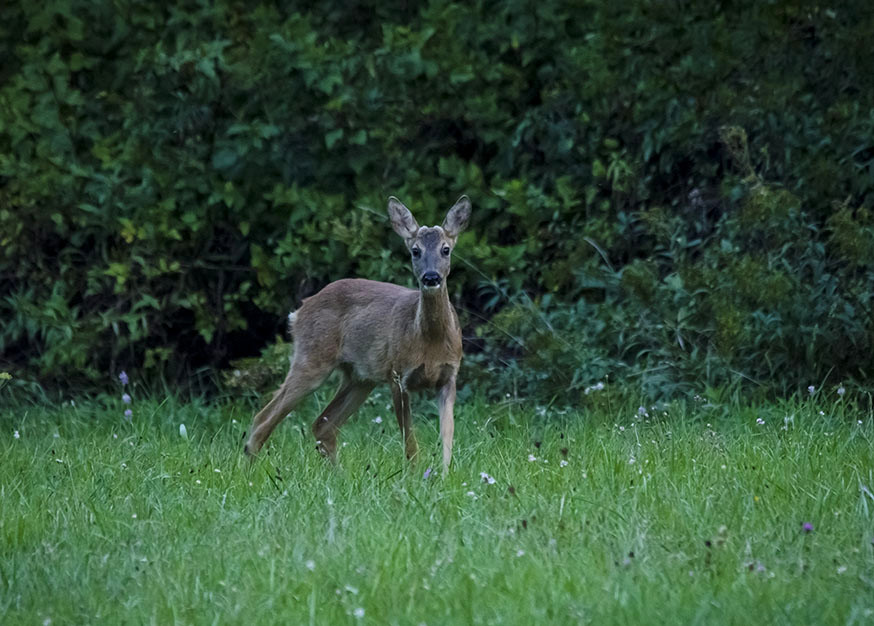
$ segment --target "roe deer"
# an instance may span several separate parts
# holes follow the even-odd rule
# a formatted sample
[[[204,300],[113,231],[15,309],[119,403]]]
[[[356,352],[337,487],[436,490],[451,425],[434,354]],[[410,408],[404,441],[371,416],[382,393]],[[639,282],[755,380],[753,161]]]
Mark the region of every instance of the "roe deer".
[[[316,389],[332,371],[339,369],[343,378],[337,394],[311,426],[322,456],[336,462],[337,432],[350,415],[356,411],[377,384],[390,383],[396,417],[404,439],[406,456],[410,460],[418,453],[418,446],[412,426],[408,391],[438,388],[440,431],[443,449],[443,473],[447,473],[451,460],[454,426],[453,410],[456,397],[456,377],[462,356],[461,332],[457,315],[449,299],[446,280],[450,270],[450,255],[459,235],[466,226],[471,212],[468,196],[462,196],[449,211],[442,226],[420,227],[408,209],[394,197],[389,197],[388,210],[393,228],[404,240],[412,258],[412,266],[419,285],[418,290],[387,283],[361,279],[343,279],[329,284],[316,294],[304,300],[302,306],[290,316],[294,352],[291,367],[284,382],[267,405],[255,415],[245,452],[255,456],[277,425],[305,396]]]

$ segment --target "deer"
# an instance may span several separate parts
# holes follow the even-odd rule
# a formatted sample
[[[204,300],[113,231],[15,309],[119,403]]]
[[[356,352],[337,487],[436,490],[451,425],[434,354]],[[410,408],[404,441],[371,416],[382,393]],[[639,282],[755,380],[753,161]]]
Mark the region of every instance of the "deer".
[[[462,336],[458,317],[449,297],[447,283],[452,252],[471,215],[471,201],[463,194],[449,210],[441,226],[419,226],[409,209],[394,196],[388,198],[388,212],[393,229],[405,241],[419,289],[365,279],[343,279],[330,283],[314,295],[304,299],[300,307],[288,316],[293,342],[293,355],[287,377],[269,401],[254,417],[244,452],[253,459],[278,424],[309,394],[317,389],[334,370],[341,372],[339,391],[311,425],[319,454],[337,463],[337,433],[345,422],[360,407],[377,385],[389,384],[394,411],[403,438],[406,458],[414,462],[419,450],[412,423],[409,392],[437,389],[444,477],[448,473],[452,456],[457,375],[462,357]]]

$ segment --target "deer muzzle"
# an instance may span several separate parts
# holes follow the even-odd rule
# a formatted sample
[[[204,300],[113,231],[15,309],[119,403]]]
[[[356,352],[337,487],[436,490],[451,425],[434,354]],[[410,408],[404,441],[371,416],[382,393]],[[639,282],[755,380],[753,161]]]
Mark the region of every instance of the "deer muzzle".
[[[423,287],[428,288],[438,288],[441,284],[441,278],[440,274],[434,271],[428,271],[423,274],[421,280]]]

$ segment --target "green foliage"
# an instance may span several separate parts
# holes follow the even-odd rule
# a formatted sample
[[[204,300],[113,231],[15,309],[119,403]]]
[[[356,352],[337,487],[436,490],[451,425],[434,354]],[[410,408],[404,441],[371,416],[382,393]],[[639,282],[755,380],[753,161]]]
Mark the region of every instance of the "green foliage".
[[[224,385],[230,389],[266,391],[271,391],[278,381],[282,379],[289,370],[291,351],[291,346],[279,337],[276,342],[269,345],[256,357],[249,357],[231,361],[231,369],[223,371]]]
[[[383,215],[387,195],[401,196],[424,222],[434,223],[462,191],[474,198],[473,224],[459,246],[450,288],[464,312],[471,379],[500,393],[559,393],[584,389],[604,377],[633,377],[653,396],[669,395],[699,385],[743,384],[770,391],[788,391],[825,378],[866,380],[871,369],[874,170],[874,58],[868,52],[874,21],[865,4],[850,2],[833,9],[770,3],[598,2],[343,3],[325,2],[305,11],[277,3],[154,4],[63,0],[3,6],[0,45],[0,367],[46,383],[108,380],[107,371],[140,369],[144,376],[186,381],[257,353],[281,328],[285,313],[328,281],[351,275],[408,283],[407,262]]]

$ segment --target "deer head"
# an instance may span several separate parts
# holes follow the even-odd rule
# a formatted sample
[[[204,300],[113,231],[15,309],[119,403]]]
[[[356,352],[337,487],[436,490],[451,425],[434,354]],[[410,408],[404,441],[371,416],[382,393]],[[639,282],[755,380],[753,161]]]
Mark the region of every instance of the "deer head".
[[[449,211],[441,226],[420,227],[408,208],[393,196],[389,198],[388,210],[393,228],[404,240],[411,255],[413,271],[422,292],[439,291],[446,283],[446,279],[449,274],[451,254],[459,235],[466,227],[470,216],[471,204],[468,196],[462,195]]]

